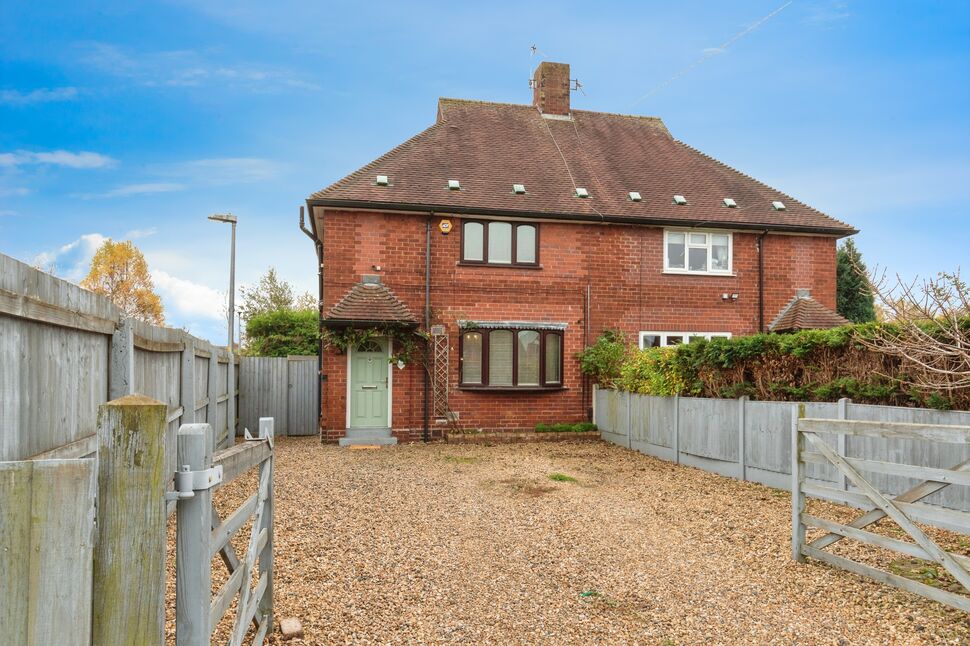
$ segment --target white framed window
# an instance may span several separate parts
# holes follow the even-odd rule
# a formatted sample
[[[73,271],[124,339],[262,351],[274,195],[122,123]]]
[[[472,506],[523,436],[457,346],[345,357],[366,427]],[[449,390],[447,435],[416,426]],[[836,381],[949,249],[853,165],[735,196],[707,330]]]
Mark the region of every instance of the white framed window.
[[[733,235],[729,232],[712,230],[678,229],[666,229],[664,236],[664,271],[671,273],[710,274],[731,274],[733,257]]]
[[[640,349],[644,349],[656,347],[668,347],[686,343],[695,342],[702,339],[709,340],[716,338],[731,338],[731,333],[727,332],[700,332],[666,331],[661,332],[641,331],[639,334],[639,345]]]

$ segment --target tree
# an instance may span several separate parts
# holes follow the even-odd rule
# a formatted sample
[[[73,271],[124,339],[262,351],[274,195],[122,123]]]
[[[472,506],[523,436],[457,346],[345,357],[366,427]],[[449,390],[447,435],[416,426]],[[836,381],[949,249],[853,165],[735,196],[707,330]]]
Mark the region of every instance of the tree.
[[[164,323],[163,308],[160,298],[154,291],[154,286],[150,276],[147,264],[141,251],[130,241],[114,242],[108,238],[97,250],[92,260],[90,271],[80,284],[84,288],[107,297],[128,316],[153,324],[160,325]]]
[[[283,357],[291,355],[317,355],[319,348],[319,330],[316,310],[278,310],[258,314],[247,320],[246,329],[247,346],[245,353],[256,356],[268,356]]]
[[[248,322],[256,315],[269,312],[289,310],[293,309],[294,299],[292,286],[286,281],[279,278],[275,269],[271,266],[253,287],[240,286],[241,304],[239,308],[240,314],[243,320]]]
[[[876,314],[874,304],[874,295],[868,279],[867,270],[861,254],[850,237],[838,248],[836,256],[837,264],[837,283],[836,308],[838,313],[852,322],[861,323],[872,321],[876,319]]]
[[[903,381],[928,391],[941,391],[950,394],[970,387],[970,289],[957,272],[952,273],[940,272],[935,279],[904,281],[897,275],[894,282],[887,281],[884,274],[870,278],[871,291],[879,298],[881,307],[890,323],[875,327],[870,334],[859,334],[859,339],[865,346],[899,358],[908,376]]]

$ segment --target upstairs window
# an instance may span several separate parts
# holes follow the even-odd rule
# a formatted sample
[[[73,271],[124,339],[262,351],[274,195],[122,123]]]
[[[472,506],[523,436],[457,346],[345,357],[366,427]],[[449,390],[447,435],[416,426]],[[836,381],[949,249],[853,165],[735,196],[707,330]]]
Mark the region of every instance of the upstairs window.
[[[713,231],[679,230],[665,230],[664,271],[674,273],[719,274],[730,274],[732,270],[732,234]]]
[[[460,383],[462,387],[474,387],[506,389],[550,389],[562,387],[562,332],[537,329],[496,329],[467,330],[462,333],[460,352]]]
[[[462,262],[468,264],[482,264],[502,266],[525,266],[534,267],[538,265],[538,225],[497,221],[464,221],[462,225]]]

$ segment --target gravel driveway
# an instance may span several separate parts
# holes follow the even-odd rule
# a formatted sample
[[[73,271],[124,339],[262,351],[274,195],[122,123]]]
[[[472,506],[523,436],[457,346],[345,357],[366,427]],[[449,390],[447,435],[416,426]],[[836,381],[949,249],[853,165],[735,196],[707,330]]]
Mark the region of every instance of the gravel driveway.
[[[786,493],[671,464],[600,442],[485,446],[411,445],[376,451],[349,451],[307,440],[280,440],[277,445],[276,616],[296,616],[303,622],[307,643],[680,644],[970,644],[970,621],[960,612],[819,564],[797,565],[790,560],[790,500]],[[235,482],[219,494],[221,504],[243,500]]]

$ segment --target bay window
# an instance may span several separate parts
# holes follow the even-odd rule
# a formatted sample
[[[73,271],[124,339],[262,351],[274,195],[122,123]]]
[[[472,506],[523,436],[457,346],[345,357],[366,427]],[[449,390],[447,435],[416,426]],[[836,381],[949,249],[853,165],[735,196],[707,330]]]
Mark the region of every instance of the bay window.
[[[490,329],[467,329],[462,332],[460,343],[460,383],[461,387],[511,389],[541,389],[560,388],[562,384],[563,347],[561,330],[517,328],[494,328]]]
[[[534,267],[538,266],[538,230],[535,224],[494,221],[479,221],[467,220],[462,222],[462,249],[461,262],[467,264],[479,264]]]
[[[641,349],[675,346],[684,343],[692,343],[702,340],[711,340],[717,338],[731,338],[731,333],[727,332],[718,332],[714,333],[706,332],[650,332],[640,332],[639,339],[639,344]]]
[[[666,230],[664,238],[664,270],[673,273],[730,274],[732,269],[732,234],[713,231],[681,230]]]

